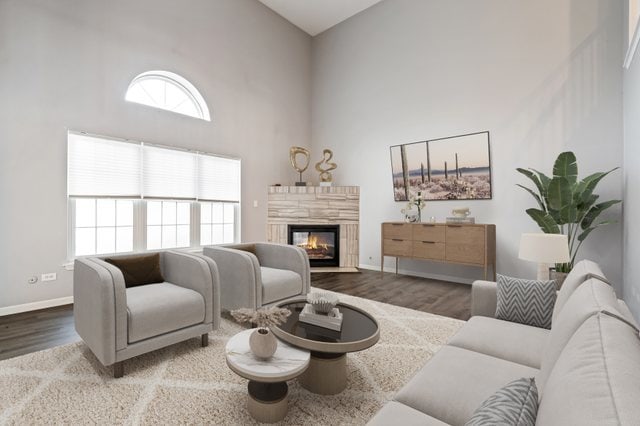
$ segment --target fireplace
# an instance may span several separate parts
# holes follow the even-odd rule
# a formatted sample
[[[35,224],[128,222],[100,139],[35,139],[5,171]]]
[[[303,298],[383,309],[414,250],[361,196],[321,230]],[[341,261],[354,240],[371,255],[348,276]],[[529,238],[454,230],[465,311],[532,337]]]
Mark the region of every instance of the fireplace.
[[[340,260],[339,249],[340,244],[339,225],[299,225],[288,225],[288,243],[304,249],[307,253],[312,267],[339,267]]]

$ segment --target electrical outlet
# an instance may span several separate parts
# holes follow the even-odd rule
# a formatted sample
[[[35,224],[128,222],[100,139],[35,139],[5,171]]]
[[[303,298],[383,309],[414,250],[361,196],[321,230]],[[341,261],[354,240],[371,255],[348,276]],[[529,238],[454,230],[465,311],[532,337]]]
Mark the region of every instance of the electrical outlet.
[[[41,280],[42,282],[49,281],[53,281],[57,279],[57,274],[55,273],[47,273],[41,275]]]
[[[258,207],[258,200],[254,200],[253,202],[253,206],[254,208]]]
[[[38,282],[38,280],[37,276],[32,276],[28,278],[28,283],[30,284],[34,284]]]

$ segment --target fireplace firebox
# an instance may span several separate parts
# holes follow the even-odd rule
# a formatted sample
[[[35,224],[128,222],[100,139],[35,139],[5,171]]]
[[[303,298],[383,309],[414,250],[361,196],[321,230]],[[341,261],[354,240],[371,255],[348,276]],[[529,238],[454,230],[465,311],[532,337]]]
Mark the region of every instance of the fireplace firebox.
[[[339,249],[340,244],[339,225],[299,225],[288,225],[288,243],[304,249],[307,253],[312,267],[338,267],[340,258]]]

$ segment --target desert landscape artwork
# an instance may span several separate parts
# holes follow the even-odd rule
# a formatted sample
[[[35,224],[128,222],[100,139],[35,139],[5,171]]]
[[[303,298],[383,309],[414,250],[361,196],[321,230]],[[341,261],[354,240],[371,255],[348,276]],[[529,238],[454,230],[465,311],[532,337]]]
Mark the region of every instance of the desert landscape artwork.
[[[392,168],[394,197],[395,201],[406,201],[419,192],[425,200],[465,200],[492,199],[491,182],[490,139],[488,131],[475,133],[393,146],[390,147]]]

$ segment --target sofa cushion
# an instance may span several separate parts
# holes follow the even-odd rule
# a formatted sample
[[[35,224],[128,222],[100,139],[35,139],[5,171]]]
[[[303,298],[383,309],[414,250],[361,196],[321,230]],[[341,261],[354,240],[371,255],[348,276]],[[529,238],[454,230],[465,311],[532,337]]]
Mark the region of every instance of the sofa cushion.
[[[531,426],[535,425],[538,406],[538,394],[534,378],[521,378],[510,383],[498,390],[485,401],[482,404],[474,413],[472,417],[464,426],[491,426],[498,425]]]
[[[496,318],[509,321],[547,329],[551,328],[552,313],[556,297],[556,285],[555,281],[540,281],[515,278],[498,275],[497,284],[497,299]]]
[[[164,282],[134,287],[126,289],[127,309],[128,342],[132,343],[173,331],[203,322],[205,317],[205,300],[198,292],[169,283]]]
[[[587,318],[598,312],[605,310],[620,315],[617,307],[618,301],[612,288],[603,282],[595,279],[590,279],[581,285],[574,291],[555,321],[548,338],[543,353],[540,372],[536,378],[537,385],[540,393],[544,393],[546,380],[559,356],[571,337]]]
[[[417,426],[446,426],[447,424],[417,410],[395,401],[389,401],[381,410],[377,412],[375,416],[366,424],[370,426],[386,426],[390,425]]]
[[[266,267],[260,267],[263,290],[262,294],[263,304],[267,304],[301,294],[303,286],[302,281],[302,277],[297,273],[290,270],[278,269]]]
[[[141,254],[126,256],[108,257],[103,260],[115,266],[122,272],[124,279],[126,288],[155,283],[160,283],[164,281],[161,270],[160,263],[160,253],[153,253],[151,254]]]
[[[516,379],[535,376],[538,370],[519,364],[453,346],[443,346],[430,360],[397,394],[394,400],[427,414],[443,422],[454,425],[464,425],[472,416],[481,403],[503,386]]]
[[[588,318],[573,335],[558,359],[549,377],[542,396],[538,413],[538,423],[543,425],[637,425],[640,420],[640,342],[636,331],[625,322],[619,320],[605,313],[597,313]]]
[[[470,317],[468,322],[454,335],[448,343],[454,346],[478,352],[535,368],[540,368],[542,352],[550,331],[545,329],[481,316]]]
[[[567,276],[558,294],[553,312],[553,316],[552,323],[553,323],[573,292],[592,275],[604,278],[604,275],[599,266],[594,262],[587,260],[583,260],[578,262]]]

